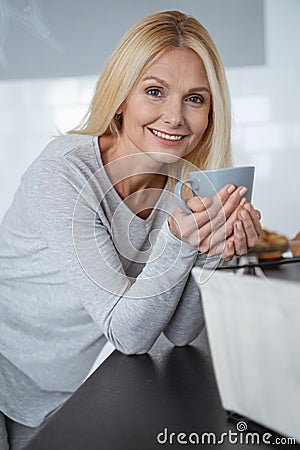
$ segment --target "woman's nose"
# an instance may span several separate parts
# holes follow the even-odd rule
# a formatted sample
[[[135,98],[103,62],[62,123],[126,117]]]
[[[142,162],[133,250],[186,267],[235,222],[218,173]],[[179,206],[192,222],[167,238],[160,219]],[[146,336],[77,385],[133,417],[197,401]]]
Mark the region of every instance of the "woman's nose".
[[[181,101],[180,103],[174,102],[166,102],[163,117],[164,122],[169,125],[173,128],[177,128],[183,125],[184,124],[184,120]]]

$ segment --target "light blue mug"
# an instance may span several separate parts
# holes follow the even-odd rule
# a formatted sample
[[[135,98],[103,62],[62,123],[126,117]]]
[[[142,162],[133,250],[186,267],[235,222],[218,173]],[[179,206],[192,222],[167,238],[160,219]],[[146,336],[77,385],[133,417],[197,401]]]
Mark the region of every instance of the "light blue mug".
[[[213,197],[221,188],[227,184],[232,184],[236,186],[245,186],[248,190],[245,196],[249,203],[251,202],[253,186],[255,167],[253,166],[238,166],[240,167],[227,168],[211,170],[191,172],[189,174],[189,178],[177,182],[174,189],[174,193],[177,205],[179,206],[181,210],[188,214],[192,212],[187,206],[182,197],[182,188],[187,183],[190,185],[193,195],[203,197]]]

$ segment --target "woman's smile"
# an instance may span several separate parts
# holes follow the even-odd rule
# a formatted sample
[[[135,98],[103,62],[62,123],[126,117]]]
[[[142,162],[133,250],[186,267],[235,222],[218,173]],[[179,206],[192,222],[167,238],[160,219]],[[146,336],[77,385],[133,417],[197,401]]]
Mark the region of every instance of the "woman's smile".
[[[156,137],[165,145],[176,145],[186,137],[187,135],[174,134],[166,133],[166,132],[155,129],[148,128],[152,134]]]

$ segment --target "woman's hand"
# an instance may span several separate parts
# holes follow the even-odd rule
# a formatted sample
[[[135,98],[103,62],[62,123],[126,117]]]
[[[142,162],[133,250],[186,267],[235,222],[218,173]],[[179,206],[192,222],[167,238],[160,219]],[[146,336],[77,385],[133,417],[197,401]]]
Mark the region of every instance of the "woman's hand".
[[[177,207],[169,219],[170,231],[177,237],[195,247],[201,252],[210,256],[215,255],[220,255],[223,259],[230,260],[235,255],[242,255],[246,253],[257,243],[261,229],[259,211],[255,210],[251,204],[247,202],[244,196],[247,191],[245,187],[236,188],[232,185],[226,185],[211,199],[206,198],[194,197],[187,201],[187,206],[192,210],[193,214],[186,215]]]
[[[246,253],[257,244],[262,228],[260,222],[261,215],[260,211],[256,210],[253,206],[244,199],[242,202],[242,208],[238,211],[237,218],[234,222],[233,229],[233,235],[226,241],[230,242],[229,249],[225,247],[226,254],[224,259],[231,258],[230,256],[236,255],[240,256]]]

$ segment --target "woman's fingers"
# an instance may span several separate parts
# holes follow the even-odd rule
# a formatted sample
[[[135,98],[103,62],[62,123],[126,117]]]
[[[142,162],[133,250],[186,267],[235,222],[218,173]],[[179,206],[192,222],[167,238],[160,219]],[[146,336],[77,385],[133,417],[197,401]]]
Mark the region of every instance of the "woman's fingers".
[[[228,189],[227,187],[226,193],[224,188],[222,188],[214,198],[217,197],[221,200],[224,211],[226,218],[228,218],[237,207],[240,203],[242,199],[245,195],[248,189],[244,186],[240,186],[236,188],[235,186],[231,185],[229,185]]]
[[[234,228],[234,223],[238,218],[238,213],[241,208],[241,197],[247,192],[246,188],[242,186],[236,189],[233,185],[226,185],[219,191],[217,195],[212,198],[210,202],[206,201],[205,205],[206,209],[206,222],[201,218],[201,214],[196,220],[199,225],[201,221],[201,228],[199,236],[202,240],[199,240],[199,250],[205,254],[213,252],[216,255],[219,251],[220,256],[223,252],[226,239],[227,238],[232,235]],[[189,206],[192,209],[202,210],[200,204],[196,206],[195,200],[191,199]],[[234,246],[230,246],[230,252],[234,251]],[[231,257],[231,253],[227,253],[229,258]],[[227,248],[225,252],[229,252]]]
[[[191,209],[192,212],[202,212],[207,209],[209,215],[212,222],[220,223],[224,223],[225,221],[233,212],[238,206],[240,204],[241,200],[247,191],[246,187],[241,186],[237,188],[233,185],[228,184],[224,186],[213,198],[203,197],[205,198],[197,197],[193,197],[186,202],[187,206]]]
[[[236,254],[234,242],[233,238],[229,238],[231,239],[226,239],[215,241],[215,243],[213,239],[209,239],[207,244],[203,243],[199,246],[199,251],[204,254],[208,256],[218,256],[223,259],[227,261],[231,260]]]
[[[212,199],[207,197],[203,198],[199,197],[193,197],[187,201],[187,205],[193,212],[188,219],[190,223],[190,227],[193,227],[196,223],[197,229],[198,246],[201,246],[203,254],[209,247],[204,243],[207,242],[207,239],[211,233],[211,218],[208,209],[212,203]]]
[[[248,190],[244,187],[241,187],[237,188],[233,185],[231,184],[227,184],[217,192],[213,199],[218,199],[222,206],[225,206],[229,199],[237,197],[237,192],[242,189],[245,189],[245,193]],[[246,194],[242,194],[242,196],[244,195]]]
[[[244,228],[243,223],[241,220],[237,220],[234,224],[234,231],[233,235],[235,250],[235,254],[239,256],[241,256],[247,253],[248,252],[248,248],[247,237]]]
[[[188,200],[187,201],[186,203],[188,208],[193,212],[201,212],[205,211],[208,207],[210,207],[212,203],[212,199],[208,197],[197,197],[195,196]]]
[[[260,211],[253,208],[255,207],[249,203],[245,203],[244,207],[248,212],[250,215],[258,237],[260,236],[262,228],[260,223],[261,215]]]
[[[210,219],[206,208],[200,212],[196,212],[188,215],[183,212],[179,207],[176,207],[173,212],[170,216],[168,220],[169,228],[172,234],[182,241],[186,242],[195,247],[198,248],[200,243],[204,240],[207,234],[203,232],[203,227],[210,222]]]
[[[222,258],[227,260],[231,259],[235,255],[241,256],[245,254],[256,245],[261,231],[260,219],[261,215],[259,211],[254,209],[250,203],[242,202],[243,207],[240,207],[238,211],[237,218],[233,224],[233,234],[231,238],[227,239],[224,249],[222,253]],[[230,218],[235,217],[234,212]],[[228,243],[232,241],[232,245]]]
[[[212,229],[216,229],[222,226],[232,214],[236,213],[236,209],[241,208],[240,204],[243,197],[247,191],[247,188],[241,187],[236,188],[232,185],[227,185],[219,191],[217,195],[213,197],[212,205],[208,208],[208,212],[211,218],[211,223]],[[236,217],[232,219],[232,225],[234,220],[236,220]]]
[[[234,242],[232,239],[228,239],[225,244],[224,249],[221,256],[223,260],[230,261],[235,255],[235,249]]]
[[[261,227],[256,214],[251,212],[250,214],[244,207],[239,213],[239,218],[243,225],[243,228],[245,232],[247,245],[248,246],[248,250],[256,245],[260,235]]]
[[[220,239],[224,239],[224,233],[226,238],[230,237],[235,230],[236,235],[239,240],[239,243],[237,243],[237,254],[240,255],[246,253],[251,248],[255,246],[261,233],[262,228],[260,223],[261,213],[257,210],[249,203],[243,198],[239,205],[232,213],[226,222],[226,228],[224,231],[224,227],[220,227],[218,231],[215,231],[215,236]],[[242,222],[243,226],[243,230],[238,222],[238,221]],[[247,250],[244,244],[246,238]],[[244,230],[245,236],[242,235]]]
[[[238,205],[237,207],[231,214],[226,221],[226,237],[227,237],[231,236],[234,230],[234,224],[238,218],[238,214],[239,212],[242,208],[242,206]]]
[[[224,243],[224,240],[233,234],[234,228],[234,223],[238,220],[238,216],[239,212],[242,208],[241,204],[240,193],[238,189],[235,194],[231,200],[228,200],[227,210],[225,210],[225,205],[214,218],[211,218],[211,208],[208,208],[208,213],[211,220],[206,224],[204,226],[202,230],[204,236],[211,234],[211,245],[216,245],[220,243]],[[204,247],[208,244],[206,242],[202,244]],[[228,219],[225,217],[229,215]]]
[[[260,213],[255,211],[251,204],[247,204],[239,211],[238,215],[238,219],[234,224],[234,243],[237,255],[241,255],[245,254],[252,248],[257,244],[261,230],[261,226],[259,221]]]

